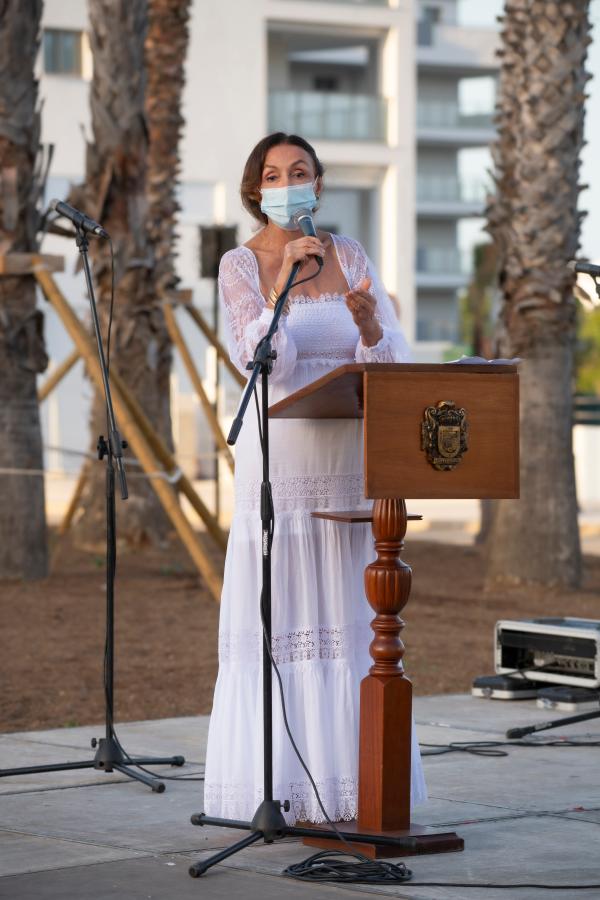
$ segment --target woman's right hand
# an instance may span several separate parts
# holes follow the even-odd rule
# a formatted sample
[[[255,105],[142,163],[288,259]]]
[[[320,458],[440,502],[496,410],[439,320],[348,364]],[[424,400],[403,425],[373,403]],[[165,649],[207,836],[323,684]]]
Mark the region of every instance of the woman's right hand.
[[[296,263],[300,263],[301,268],[312,258],[316,256],[323,258],[325,253],[325,248],[322,242],[319,238],[310,236],[302,236],[304,237],[288,242],[285,246],[282,265],[279,274],[276,285],[279,291],[283,290],[286,281],[289,276],[292,266]]]

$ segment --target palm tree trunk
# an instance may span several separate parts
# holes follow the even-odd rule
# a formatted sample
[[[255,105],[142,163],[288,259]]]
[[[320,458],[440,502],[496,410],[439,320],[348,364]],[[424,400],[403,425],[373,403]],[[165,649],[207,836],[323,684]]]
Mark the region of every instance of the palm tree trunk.
[[[169,389],[171,347],[154,281],[154,249],[148,222],[149,129],[146,114],[146,85],[145,46],[148,22],[148,0],[90,0],[90,40],[95,64],[90,98],[94,141],[87,146],[86,182],[82,202],[111,235],[115,254],[115,297],[111,347],[111,363],[125,380],[163,441],[172,447]],[[134,544],[159,543],[166,538],[170,526],[149,482],[143,478],[130,479],[130,499],[119,507],[119,535]],[[96,467],[83,498],[84,513],[77,529],[83,541],[97,540],[103,531],[104,503],[102,467]],[[106,334],[111,292],[110,250],[106,242],[93,242],[92,253],[101,319]],[[98,397],[93,406],[91,425],[93,442],[106,429],[103,399]]]
[[[37,204],[40,182],[37,164],[40,152],[40,118],[38,104],[38,83],[34,76],[34,64],[38,52],[42,6],[41,0],[23,4],[17,0],[4,0],[0,5],[0,253],[35,252],[38,220]],[[41,471],[43,467],[42,443],[36,388],[36,374],[46,369],[47,359],[44,347],[42,313],[36,310],[35,278],[25,275],[17,277],[0,276],[0,469]],[[0,578],[40,578],[47,573],[47,551],[43,476],[0,472]]]
[[[188,24],[191,0],[150,0],[148,32],[146,39],[146,63],[148,80],[146,96],[146,109],[150,139],[148,164],[149,230],[154,252],[153,276],[158,297],[176,287],[178,280],[175,274],[174,253],[176,214],[180,208],[176,199],[176,190],[180,168],[179,143],[184,120],[181,114],[182,97],[185,80],[185,62],[189,37]]]
[[[503,297],[499,336],[500,355],[524,357],[521,369],[521,500],[500,502],[490,530],[488,581],[530,581],[577,586],[582,575],[571,433],[575,323],[574,275],[565,266],[578,249],[581,214],[577,211],[579,160],[583,139],[585,63],[589,34],[588,0],[567,0],[559,3],[542,0],[507,0],[503,22],[503,47],[498,118],[498,141],[493,153],[497,171],[497,193],[488,210],[489,228],[499,253],[499,279]]]

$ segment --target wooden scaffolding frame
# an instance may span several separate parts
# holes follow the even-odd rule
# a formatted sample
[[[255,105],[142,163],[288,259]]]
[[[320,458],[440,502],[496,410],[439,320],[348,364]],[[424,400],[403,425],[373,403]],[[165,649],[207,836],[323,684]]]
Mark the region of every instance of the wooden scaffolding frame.
[[[222,588],[222,576],[180,505],[179,495],[184,495],[203,523],[210,537],[221,550],[226,549],[227,537],[217,519],[197,493],[190,479],[182,472],[175,458],[156,432],[133,394],[117,371],[111,372],[111,388],[116,415],[132,450],[187,551],[215,600],[219,602]],[[8,254],[0,257],[0,275],[33,275],[46,298],[57,314],[75,346],[38,389],[38,402],[43,402],[81,358],[89,375],[98,390],[102,391],[102,377],[95,347],[91,337],[55,281],[52,273],[64,270],[64,258],[45,254]],[[233,365],[218,336],[193,304],[191,291],[178,291],[165,298],[163,306],[167,328],[172,341],[179,353],[199,400],[214,439],[232,472],[234,461],[218,419],[204,387],[202,380],[176,319],[174,307],[179,305],[186,310],[235,380],[242,387],[244,378]],[[89,475],[91,460],[85,460],[60,527],[61,534],[67,532],[79,504],[85,483]]]

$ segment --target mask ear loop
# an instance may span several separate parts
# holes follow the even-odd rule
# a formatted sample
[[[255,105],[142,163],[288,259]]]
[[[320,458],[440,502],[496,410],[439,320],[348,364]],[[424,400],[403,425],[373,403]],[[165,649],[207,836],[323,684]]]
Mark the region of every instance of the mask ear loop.
[[[319,203],[320,197],[320,193],[317,193],[317,188],[316,186],[320,176],[317,175],[312,184],[314,194],[315,194],[316,201],[316,205],[313,209],[313,213],[317,208]]]

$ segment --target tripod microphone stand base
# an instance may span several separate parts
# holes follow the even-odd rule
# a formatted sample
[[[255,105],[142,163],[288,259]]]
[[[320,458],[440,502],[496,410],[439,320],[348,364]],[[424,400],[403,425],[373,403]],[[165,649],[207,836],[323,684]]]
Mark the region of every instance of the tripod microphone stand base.
[[[185,762],[184,756],[175,756],[162,758],[148,757],[134,757],[124,754],[114,737],[105,737],[98,740],[94,738],[91,743],[92,748],[98,748],[95,757],[91,760],[5,769],[0,770],[0,777],[15,776],[82,769],[97,769],[108,773],[115,771],[148,785],[155,793],[162,793],[165,789],[164,783],[159,779],[135,770],[132,766],[138,765],[160,765],[183,766]]]
[[[191,819],[192,825],[221,827],[250,831],[248,835],[228,848],[206,859],[193,864],[189,869],[190,876],[196,878],[204,874],[208,869],[261,839],[267,844],[288,837],[303,838],[305,843],[341,850],[348,849],[330,829],[331,840],[325,833],[327,825],[320,826],[308,823],[291,826],[287,825],[281,812],[282,805],[277,801],[265,801],[258,809],[252,821],[248,822],[208,816],[204,813],[192,815]],[[338,830],[342,837],[351,844],[353,850],[361,852],[373,858],[377,856],[403,856],[429,852],[440,852],[463,849],[465,843],[454,833],[436,834],[418,826],[413,826],[406,832],[378,833],[360,830],[355,823],[343,822]],[[368,850],[374,846],[378,852],[373,853]],[[290,805],[286,802],[283,808],[287,811]]]
[[[123,752],[114,737],[105,737],[97,741],[92,739],[92,747],[98,747],[94,760],[94,767],[107,772],[115,770],[120,772],[151,787],[154,792],[161,793],[165,791],[165,784],[158,779],[132,768],[137,765],[162,765],[183,766],[185,762],[184,756],[176,756],[164,758],[142,757],[130,757]]]

